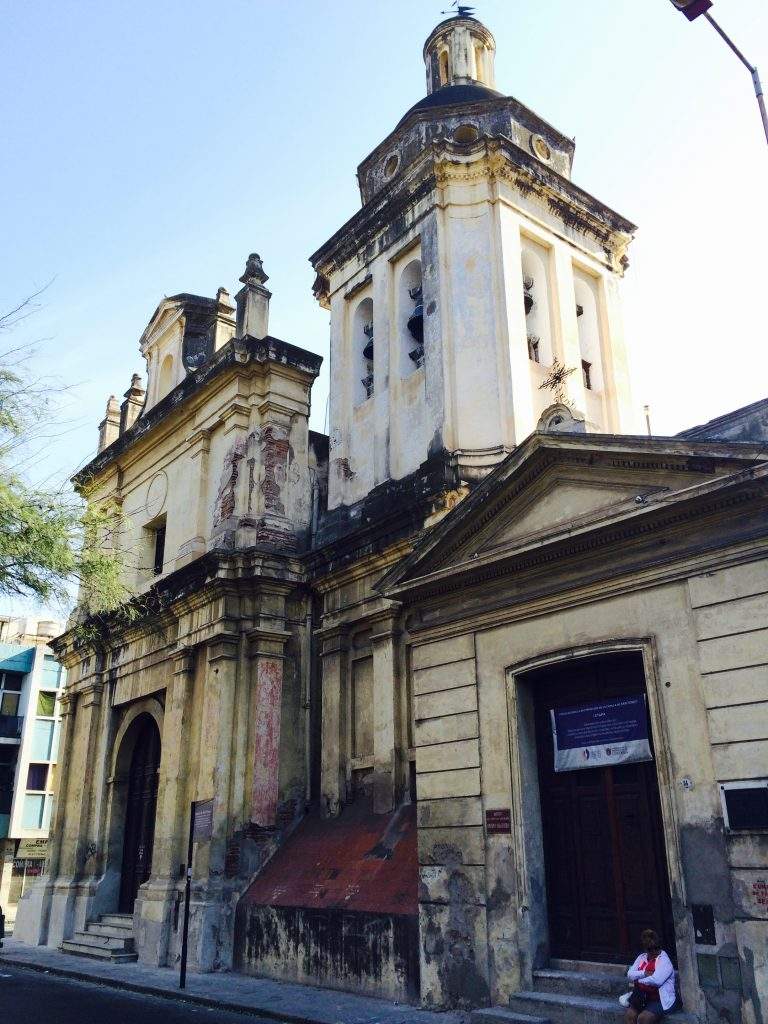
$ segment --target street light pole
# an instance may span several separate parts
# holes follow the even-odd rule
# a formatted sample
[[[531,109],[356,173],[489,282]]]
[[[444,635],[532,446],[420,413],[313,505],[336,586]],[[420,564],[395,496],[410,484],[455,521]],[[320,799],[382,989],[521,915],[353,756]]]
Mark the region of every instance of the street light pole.
[[[711,15],[706,10],[702,15],[707,20],[749,71],[752,77],[760,111],[767,142],[768,142],[768,114],[765,99],[757,67],[751,64],[740,50]]]

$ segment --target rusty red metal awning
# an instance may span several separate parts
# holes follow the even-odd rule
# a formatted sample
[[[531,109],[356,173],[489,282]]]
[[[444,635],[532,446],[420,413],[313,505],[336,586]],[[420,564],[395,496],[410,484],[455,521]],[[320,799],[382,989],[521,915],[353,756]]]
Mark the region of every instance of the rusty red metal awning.
[[[255,905],[325,909],[416,916],[418,907],[418,867],[415,805],[405,805],[389,815],[375,815],[365,803],[350,805],[338,818],[324,819],[315,811],[303,821],[265,868],[243,897],[243,902]]]

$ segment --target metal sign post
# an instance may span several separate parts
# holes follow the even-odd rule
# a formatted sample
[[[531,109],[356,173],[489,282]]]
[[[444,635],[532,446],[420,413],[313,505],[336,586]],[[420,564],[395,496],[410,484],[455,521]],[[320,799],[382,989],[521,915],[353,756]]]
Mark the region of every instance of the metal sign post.
[[[188,941],[190,906],[193,849],[196,803],[195,801],[191,802],[185,885],[182,943],[179,988],[184,989],[186,985],[186,974],[188,951]]]

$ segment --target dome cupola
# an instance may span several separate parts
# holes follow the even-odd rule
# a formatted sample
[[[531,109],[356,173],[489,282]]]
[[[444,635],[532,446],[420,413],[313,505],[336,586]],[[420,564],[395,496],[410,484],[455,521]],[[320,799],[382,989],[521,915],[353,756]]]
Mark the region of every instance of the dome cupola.
[[[459,7],[459,14],[439,24],[432,32],[425,43],[423,52],[426,67],[427,93],[432,94],[447,86],[478,84],[494,89],[495,80],[494,60],[496,47],[494,37],[486,27],[469,13],[471,8]]]

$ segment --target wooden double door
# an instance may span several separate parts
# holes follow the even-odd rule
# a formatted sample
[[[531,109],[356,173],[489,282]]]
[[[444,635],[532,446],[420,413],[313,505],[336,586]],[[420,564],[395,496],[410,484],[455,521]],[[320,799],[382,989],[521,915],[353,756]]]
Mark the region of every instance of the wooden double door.
[[[563,667],[536,672],[531,679],[534,693],[551,956],[558,958],[623,963],[632,961],[640,948],[640,933],[650,927],[658,931],[668,952],[674,957],[674,936],[660,802],[655,761],[555,772],[550,710],[618,697],[645,694],[645,680],[641,655],[632,653],[576,660]]]
[[[136,722],[133,728],[137,730],[129,771],[119,906],[120,913],[132,913],[139,887],[149,879],[151,871],[161,747],[159,731],[153,717],[144,714]]]

